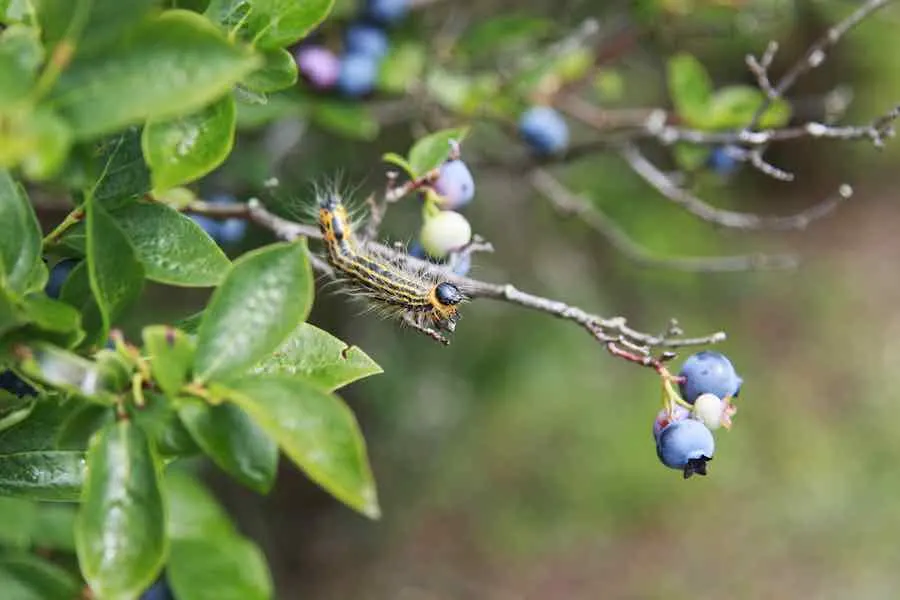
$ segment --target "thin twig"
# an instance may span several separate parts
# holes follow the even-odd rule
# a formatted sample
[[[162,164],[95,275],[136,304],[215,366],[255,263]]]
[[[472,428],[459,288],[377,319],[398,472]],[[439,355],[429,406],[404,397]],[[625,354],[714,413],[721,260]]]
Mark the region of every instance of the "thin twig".
[[[835,193],[815,205],[796,214],[785,216],[766,216],[750,213],[742,213],[713,207],[695,195],[678,186],[643,155],[637,147],[632,144],[627,144],[620,153],[636,173],[665,197],[707,222],[729,228],[745,230],[773,230],[778,231],[803,230],[812,222],[830,214],[841,204],[853,195],[852,187],[843,183]]]
[[[652,254],[630,237],[585,197],[575,194],[545,169],[535,169],[531,175],[530,181],[533,187],[548,199],[559,212],[575,216],[607,239],[621,254],[638,264],[646,266],[667,268],[692,272],[735,272],[753,270],[771,270],[795,268],[799,263],[794,255],[773,255],[759,254],[717,257],[660,257]]]
[[[389,258],[405,261],[413,268],[455,284],[471,299],[481,298],[498,300],[548,314],[576,323],[585,329],[596,339],[606,345],[613,343],[636,348],[648,354],[654,348],[672,348],[713,344],[723,341],[727,337],[723,331],[704,336],[692,338],[668,335],[655,335],[638,331],[630,327],[624,317],[604,318],[563,302],[539,296],[522,291],[510,284],[498,284],[456,275],[439,265],[410,256],[400,250],[374,242],[369,242],[372,251]],[[321,235],[317,227],[289,221],[271,213],[255,197],[245,204],[223,205],[199,201],[192,202],[183,209],[187,212],[218,219],[239,218],[247,220],[267,229],[281,239],[290,241],[303,237],[321,240]],[[323,260],[313,254],[312,265],[318,272],[332,274],[332,268]]]

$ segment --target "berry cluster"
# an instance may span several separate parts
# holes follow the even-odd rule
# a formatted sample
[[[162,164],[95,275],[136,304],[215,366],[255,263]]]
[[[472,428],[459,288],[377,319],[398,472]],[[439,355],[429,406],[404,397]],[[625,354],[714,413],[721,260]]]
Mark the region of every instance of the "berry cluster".
[[[663,369],[664,408],[659,412],[654,423],[653,432],[658,457],[665,466],[683,471],[684,477],[688,478],[694,474],[706,475],[708,461],[712,460],[715,449],[715,440],[712,432],[722,427],[730,428],[732,416],[737,412],[732,400],[739,395],[743,382],[729,359],[721,353],[712,351],[702,351],[691,356],[686,360],[678,376],[672,376]],[[674,390],[673,382],[678,382],[679,390]]]
[[[408,0],[368,0],[357,20],[344,31],[342,43],[342,55],[338,54],[322,44],[305,42],[293,51],[300,74],[309,86],[320,91],[335,89],[344,97],[355,98],[365,96],[375,90],[381,62],[388,52],[390,44],[386,28],[402,19],[408,11]]]
[[[409,248],[409,254],[415,257],[448,264],[453,272],[462,276],[466,275],[471,267],[471,253],[467,251],[472,239],[472,228],[466,217],[457,211],[466,207],[472,202],[475,194],[475,186],[474,179],[468,167],[460,157],[459,144],[452,140],[450,156],[439,168],[436,179],[423,189],[423,221],[418,240]]]
[[[547,106],[534,106],[525,111],[520,117],[518,123],[518,131],[520,136],[535,154],[541,156],[547,156],[560,153],[567,149],[569,142],[569,132],[567,123],[557,111]]]

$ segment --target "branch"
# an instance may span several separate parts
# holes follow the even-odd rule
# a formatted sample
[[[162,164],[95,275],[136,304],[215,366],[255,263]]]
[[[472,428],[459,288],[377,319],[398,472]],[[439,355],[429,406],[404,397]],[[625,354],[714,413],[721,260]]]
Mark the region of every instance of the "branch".
[[[784,216],[765,216],[749,213],[743,213],[716,208],[677,185],[645,157],[636,146],[629,144],[620,153],[636,173],[665,197],[707,222],[729,228],[745,230],[771,230],[784,231],[805,229],[810,223],[831,213],[843,202],[851,197],[853,193],[852,187],[843,183],[835,193],[814,206],[794,215]]]
[[[638,264],[655,267],[663,267],[692,272],[732,272],[752,270],[794,269],[798,264],[797,258],[792,255],[769,255],[761,254],[720,257],[658,257],[653,255],[645,248],[633,240],[587,198],[575,194],[545,169],[535,169],[531,175],[531,184],[539,192],[546,197],[558,212],[578,217],[587,225],[602,235],[623,255]]]
[[[438,265],[407,255],[403,251],[379,243],[368,242],[372,251],[388,259],[404,261],[413,268],[456,285],[471,299],[480,298],[498,300],[548,314],[577,324],[586,330],[612,354],[619,356],[620,346],[632,350],[630,361],[652,367],[659,362],[651,356],[654,349],[706,345],[720,342],[727,338],[723,331],[700,337],[683,337],[678,329],[657,335],[637,331],[630,327],[624,317],[605,318],[559,301],[524,292],[509,284],[497,284],[455,275]],[[186,212],[218,219],[240,218],[254,223],[270,231],[279,238],[290,241],[303,237],[321,240],[321,235],[317,227],[294,222],[277,216],[266,209],[259,200],[252,198],[246,204],[224,205],[193,201],[184,208]],[[313,268],[330,276],[334,271],[324,260],[311,253]],[[635,353],[643,357],[640,361],[633,360]]]

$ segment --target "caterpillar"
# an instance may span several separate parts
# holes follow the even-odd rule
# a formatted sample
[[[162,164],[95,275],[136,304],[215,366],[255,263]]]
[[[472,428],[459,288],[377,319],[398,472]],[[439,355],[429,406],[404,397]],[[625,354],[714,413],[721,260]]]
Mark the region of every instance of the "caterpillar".
[[[441,332],[453,332],[460,317],[457,307],[468,298],[455,284],[409,268],[406,263],[386,260],[368,248],[368,244],[356,238],[345,206],[337,192],[321,194],[319,201],[318,222],[327,254],[326,258],[350,292],[363,297],[386,314],[401,316],[402,322],[446,346],[450,342]]]

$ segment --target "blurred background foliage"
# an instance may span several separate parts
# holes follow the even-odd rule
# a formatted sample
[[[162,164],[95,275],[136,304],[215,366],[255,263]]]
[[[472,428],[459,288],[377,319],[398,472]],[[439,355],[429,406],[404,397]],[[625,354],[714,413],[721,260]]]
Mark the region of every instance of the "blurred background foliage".
[[[731,336],[723,346],[745,379],[734,430],[723,434],[708,477],[685,480],[656,461],[650,429],[658,404],[658,380],[652,373],[611,358],[578,329],[543,315],[481,299],[467,308],[450,349],[388,323],[361,315],[338,294],[319,294],[311,322],[366,350],[386,372],[356,384],[345,393],[366,434],[385,516],[371,523],[330,499],[287,465],[270,496],[257,496],[208,469],[209,479],[245,533],[262,544],[282,598],[409,600],[572,598],[895,598],[900,579],[896,566],[900,441],[894,428],[900,337],[896,179],[897,144],[879,153],[868,144],[805,140],[773,146],[767,158],[798,176],[795,183],[776,182],[747,167],[728,178],[707,170],[696,174],[694,190],[718,206],[762,213],[789,213],[816,202],[843,180],[858,191],[850,204],[803,233],[756,235],[718,230],[680,210],[647,187],[614,153],[594,155],[553,169],[576,190],[585,192],[629,233],[658,254],[689,255],[796,249],[804,260],[799,272],[696,274],[635,266],[579,222],[561,218],[514,172],[478,165],[480,157],[516,157],[524,151],[487,124],[467,118],[474,126],[462,149],[477,179],[477,199],[467,212],[475,230],[493,242],[496,253],[476,255],[473,277],[505,282],[609,314],[625,314],[637,327],[654,331],[676,316],[691,334],[723,329]],[[642,0],[638,2],[472,0],[436,3],[416,12],[393,36],[436,45],[449,28],[469,32],[492,19],[521,15],[538,18],[547,35],[523,38],[536,47],[594,16],[602,26],[626,24],[638,33],[631,47],[610,63],[597,92],[606,106],[666,106],[665,60],[676,52],[691,52],[707,67],[717,86],[755,83],[743,62],[746,53],[760,53],[771,38],[782,43],[773,71],[779,73],[831,24],[858,5],[838,0]],[[363,195],[384,185],[383,151],[403,152],[429,124],[389,118],[380,126],[361,115],[343,116],[355,135],[339,136],[296,106],[261,128],[248,111],[233,154],[203,185],[210,190],[245,197],[273,173],[282,181],[278,194],[308,200],[312,184],[340,175]],[[795,108],[815,105],[839,85],[853,91],[847,122],[869,122],[900,99],[900,12],[889,6],[854,31],[789,96]],[[177,320],[201,307],[205,293],[152,286],[124,329],[132,336],[146,323]],[[404,242],[415,235],[417,206],[413,201],[393,208],[384,230]],[[251,231],[246,248],[268,241],[267,233]],[[352,3],[340,2],[330,23],[353,11]],[[470,58],[472,65],[490,66],[491,52]]]

